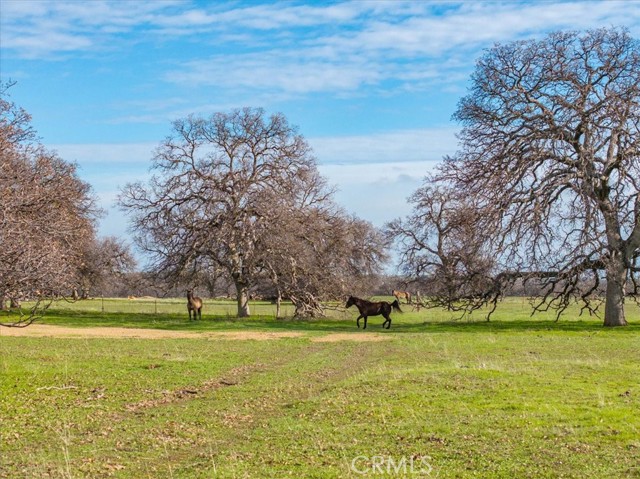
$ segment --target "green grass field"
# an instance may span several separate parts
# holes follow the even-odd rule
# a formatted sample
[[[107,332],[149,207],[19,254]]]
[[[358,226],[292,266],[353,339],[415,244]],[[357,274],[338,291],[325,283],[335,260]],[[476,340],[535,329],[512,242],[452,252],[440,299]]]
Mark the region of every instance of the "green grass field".
[[[504,301],[489,324],[480,315],[456,321],[445,311],[395,312],[391,331],[381,330],[382,318],[370,318],[367,331],[355,329],[355,309],[320,320],[275,320],[267,303],[254,305],[257,318],[234,319],[228,309],[232,302],[207,302],[202,322],[188,322],[182,300],[166,301],[167,310],[157,313],[121,301],[123,312],[101,312],[98,301],[73,303],[72,310],[52,309],[40,324],[79,328],[126,327],[193,332],[197,337],[153,339],[133,338],[10,337],[0,328],[0,477],[120,478],[351,477],[609,478],[640,477],[640,313],[635,306],[628,306],[629,327],[604,330],[598,318],[579,317],[571,310],[557,323],[551,314],[532,318],[521,298]],[[261,333],[299,333],[296,337],[259,340]],[[213,335],[218,332],[251,332],[246,340]]]

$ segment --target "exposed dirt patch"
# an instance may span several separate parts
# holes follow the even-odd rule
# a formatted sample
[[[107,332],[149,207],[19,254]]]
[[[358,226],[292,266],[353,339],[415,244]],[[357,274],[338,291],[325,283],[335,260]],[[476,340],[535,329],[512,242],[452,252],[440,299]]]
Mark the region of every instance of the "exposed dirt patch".
[[[333,333],[323,336],[310,338],[312,342],[332,342],[345,341],[368,342],[373,342],[382,341],[390,338],[390,336],[376,333]]]
[[[282,332],[271,332],[249,331],[240,331],[238,332],[232,331],[230,332],[213,332],[201,333],[206,337],[214,339],[243,340],[269,340],[285,338],[294,338],[307,336],[301,332],[286,331]]]
[[[110,327],[72,327],[38,324],[33,324],[25,328],[0,328],[0,336],[47,337],[76,338],[110,338],[129,339],[133,338],[146,339],[181,339],[242,340],[273,340],[287,338],[309,337],[311,342],[332,342],[347,341],[368,342],[383,341],[391,336],[382,334],[358,332],[350,333],[331,333],[321,336],[310,336],[303,332],[289,331],[230,331],[208,332],[172,331],[167,330],[136,328]]]
[[[38,324],[34,324],[24,328],[0,328],[0,336],[54,337],[81,338],[150,338],[154,339],[173,338],[197,338],[202,336],[198,333],[179,331],[169,331],[153,329],[110,327],[98,327],[78,328]]]
[[[129,338],[152,339],[170,339],[174,338],[201,339],[256,340],[270,340],[305,336],[301,332],[262,332],[258,331],[204,332],[175,331],[152,329],[112,327],[96,327],[78,328],[39,324],[34,324],[24,328],[0,328],[0,336],[54,337],[77,338]]]
[[[196,386],[184,388],[172,391],[163,391],[162,397],[154,399],[143,400],[136,403],[124,405],[127,411],[134,412],[167,404],[190,399],[207,392],[225,387],[235,386],[244,381],[251,374],[257,371],[264,370],[266,366],[259,364],[241,366],[234,368],[226,373],[224,378],[208,380]]]

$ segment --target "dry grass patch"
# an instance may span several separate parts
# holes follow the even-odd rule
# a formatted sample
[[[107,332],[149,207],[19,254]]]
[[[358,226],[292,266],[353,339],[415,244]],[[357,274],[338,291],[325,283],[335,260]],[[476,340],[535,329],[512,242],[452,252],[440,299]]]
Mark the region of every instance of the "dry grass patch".
[[[329,343],[343,341],[368,342],[376,342],[386,340],[391,338],[391,336],[375,333],[371,333],[367,334],[363,333],[332,333],[325,335],[312,338],[311,341],[314,342]]]
[[[285,338],[292,338],[304,336],[304,333],[288,331],[278,332],[245,331],[239,332],[193,332],[138,328],[108,327],[93,327],[81,328],[58,326],[42,324],[35,324],[25,328],[0,328],[0,336],[41,337],[82,338],[109,338],[172,339],[204,339],[249,340],[271,340]]]
[[[42,324],[34,324],[25,328],[0,328],[0,336],[39,337],[80,338],[92,338],[129,339],[133,338],[146,339],[200,339],[223,340],[235,340],[239,341],[250,340],[262,341],[291,338],[309,337],[307,333],[296,331],[233,331],[195,332],[140,328],[110,327],[70,327]],[[391,339],[390,335],[375,333],[353,332],[355,333],[330,333],[325,335],[310,337],[310,342],[329,343],[344,341],[365,342],[376,342]]]

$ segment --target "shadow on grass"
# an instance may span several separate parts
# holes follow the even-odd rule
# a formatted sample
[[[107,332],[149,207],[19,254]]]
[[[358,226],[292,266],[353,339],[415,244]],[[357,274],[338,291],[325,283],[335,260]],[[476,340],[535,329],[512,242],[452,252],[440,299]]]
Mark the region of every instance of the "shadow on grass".
[[[209,315],[198,321],[190,321],[181,314],[113,313],[87,312],[59,310],[49,310],[39,323],[75,327],[119,327],[202,332],[251,330],[256,331],[339,332],[358,332],[354,318],[340,319],[321,318],[317,319],[276,319],[272,316],[256,316],[248,318],[236,318],[226,315]],[[360,330],[364,334],[371,332],[390,334],[461,333],[486,333],[542,331],[593,332],[606,332],[613,331],[636,332],[640,331],[640,324],[632,322],[626,328],[606,328],[602,326],[602,321],[597,319],[581,320],[562,320],[556,321],[544,319],[493,320],[489,322],[483,320],[471,321],[425,321],[421,319],[400,318],[394,321],[391,330],[382,330],[381,321],[370,318],[367,330]]]

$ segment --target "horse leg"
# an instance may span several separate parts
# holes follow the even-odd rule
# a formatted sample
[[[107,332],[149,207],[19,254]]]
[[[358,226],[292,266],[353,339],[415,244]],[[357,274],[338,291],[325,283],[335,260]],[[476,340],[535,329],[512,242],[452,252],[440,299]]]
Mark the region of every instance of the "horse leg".
[[[367,325],[367,316],[364,316],[364,325],[363,329],[366,329]]]
[[[198,319],[201,320],[201,309],[203,308],[199,308],[198,311]]]
[[[357,319],[357,326],[359,330],[360,328],[360,319],[364,316],[360,315],[359,315]],[[366,328],[366,324],[365,322],[365,326]],[[366,322],[366,319],[365,320]]]
[[[385,315],[384,313],[385,320],[383,323],[382,327],[385,328],[385,324],[387,325],[386,329],[390,329],[391,323],[391,319],[389,314],[387,312]]]

